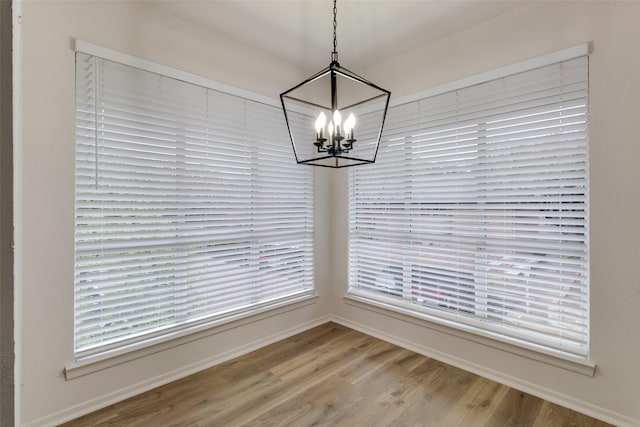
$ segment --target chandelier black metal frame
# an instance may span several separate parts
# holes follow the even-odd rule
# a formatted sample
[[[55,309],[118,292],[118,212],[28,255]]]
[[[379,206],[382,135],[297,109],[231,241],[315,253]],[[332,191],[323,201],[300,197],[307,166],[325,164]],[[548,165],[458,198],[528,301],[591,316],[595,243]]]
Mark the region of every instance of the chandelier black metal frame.
[[[386,116],[391,92],[382,88],[341,66],[338,61],[337,42],[337,0],[333,0],[333,48],[330,65],[280,95],[283,110],[296,161],[300,164],[337,168],[373,163],[376,159]],[[358,130],[359,139],[356,138],[356,114],[363,123]],[[346,120],[341,117],[348,113]],[[343,92],[338,98],[338,90]],[[327,114],[330,120],[327,125]],[[315,123],[315,134],[312,130]]]

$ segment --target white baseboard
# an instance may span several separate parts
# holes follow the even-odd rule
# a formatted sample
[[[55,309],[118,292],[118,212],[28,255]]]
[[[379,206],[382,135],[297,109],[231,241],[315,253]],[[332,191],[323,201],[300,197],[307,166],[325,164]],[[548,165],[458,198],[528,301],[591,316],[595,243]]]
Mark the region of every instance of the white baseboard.
[[[278,341],[297,334],[330,321],[331,317],[326,315],[263,338],[257,341],[241,346],[211,357],[166,373],[161,375],[113,392],[36,420],[23,424],[24,427],[44,427],[55,426],[93,412],[152,389],[169,383],[243,355]]]
[[[522,380],[468,361],[453,355],[441,352],[420,344],[399,338],[381,331],[336,315],[326,315],[248,344],[166,373],[89,401],[25,424],[24,427],[45,427],[58,425],[160,386],[222,363],[278,341],[331,321],[394,344],[415,352],[465,370],[584,414],[620,427],[638,427],[639,421],[572,397]]]
[[[423,355],[473,373],[543,399],[586,415],[620,427],[636,427],[640,425],[640,420],[635,420],[631,418],[561,393],[527,382],[515,377],[482,366],[456,356],[438,351],[421,344],[399,338],[357,322],[332,314],[330,320],[334,322]]]

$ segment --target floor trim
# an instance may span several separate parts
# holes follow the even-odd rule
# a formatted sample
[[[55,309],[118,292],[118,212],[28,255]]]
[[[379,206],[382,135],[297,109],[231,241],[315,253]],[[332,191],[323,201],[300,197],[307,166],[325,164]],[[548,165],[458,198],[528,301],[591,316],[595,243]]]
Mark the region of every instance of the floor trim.
[[[260,340],[233,349],[166,373],[139,383],[107,394],[72,407],[24,424],[24,427],[54,426],[80,417],[155,388],[169,383],[243,355],[273,343],[287,338],[328,322],[332,319],[327,315],[304,323],[300,324],[281,332],[265,337]]]
[[[399,346],[442,362],[470,372],[540,398],[586,415],[620,427],[636,427],[640,425],[640,421],[631,418],[569,396],[522,380],[468,361],[453,355],[441,352],[420,344],[393,336],[384,332],[339,316],[331,315],[331,321],[363,333]]]
[[[567,408],[620,427],[632,427],[640,425],[639,421],[554,391],[490,369],[449,354],[441,352],[420,344],[393,336],[384,332],[340,316],[327,315],[296,326],[279,333],[271,335],[260,340],[228,351],[120,390],[25,424],[26,427],[52,426],[75,419],[123,400],[219,364],[328,322],[333,322],[371,336],[470,372]]]

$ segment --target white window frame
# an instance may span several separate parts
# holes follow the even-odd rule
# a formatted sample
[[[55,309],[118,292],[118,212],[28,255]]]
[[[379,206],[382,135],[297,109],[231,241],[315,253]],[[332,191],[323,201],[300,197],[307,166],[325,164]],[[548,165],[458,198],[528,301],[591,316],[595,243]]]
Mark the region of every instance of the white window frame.
[[[122,341],[122,345],[109,346],[88,351],[75,352],[75,361],[65,368],[67,379],[75,378],[98,369],[152,353],[162,348],[168,348],[222,330],[231,324],[245,323],[253,320],[257,321],[265,316],[285,312],[314,302],[318,299],[313,286],[313,243],[310,250],[306,249],[305,261],[311,263],[307,273],[311,276],[309,287],[290,296],[275,299],[271,302],[254,304],[241,310],[211,316],[203,321],[199,320],[175,329],[171,328],[164,333],[155,334],[138,339]],[[271,107],[279,110],[280,106],[277,100],[197,76],[178,70],[78,40],[74,40],[73,49],[78,52],[90,55],[181,81]],[[311,216],[309,223],[311,243],[313,240],[313,188],[314,176],[311,168],[298,168],[309,182],[310,194],[306,196],[311,206],[306,208]],[[286,149],[290,150],[289,141],[284,138]],[[116,361],[108,361],[114,358],[120,358]],[[282,125],[284,130],[284,119]]]
[[[564,367],[571,370],[592,376],[596,365],[589,359],[587,342],[587,354],[583,357],[510,338],[480,327],[462,323],[452,313],[441,313],[430,311],[418,311],[409,304],[398,303],[398,298],[383,298],[360,290],[350,264],[349,289],[344,301],[356,306],[393,316],[409,322],[416,323],[473,341],[480,342],[484,344]],[[396,107],[497,79],[534,69],[588,55],[591,51],[588,42],[577,46],[471,77],[393,100],[390,108]],[[355,172],[351,170],[351,175],[355,178]],[[588,279],[588,262],[586,274]],[[588,234],[586,238],[588,247]],[[480,319],[480,313],[476,313]]]

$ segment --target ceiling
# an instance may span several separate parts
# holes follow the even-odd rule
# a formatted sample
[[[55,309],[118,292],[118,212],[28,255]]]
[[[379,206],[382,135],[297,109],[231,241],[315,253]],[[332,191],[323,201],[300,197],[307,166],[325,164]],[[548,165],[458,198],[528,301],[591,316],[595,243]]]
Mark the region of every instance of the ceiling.
[[[341,64],[355,70],[365,69],[372,66],[381,58],[390,58],[463,30],[523,5],[532,0],[338,0],[337,38]],[[264,52],[289,64],[305,70],[316,71],[329,63],[332,46],[332,0],[211,0],[207,1],[181,0],[159,0],[152,3],[171,14],[198,25],[203,26],[226,37]]]

